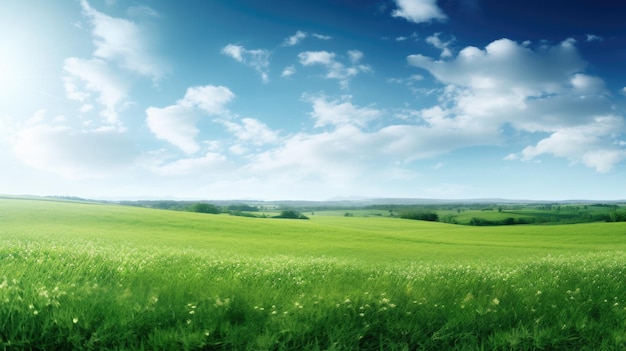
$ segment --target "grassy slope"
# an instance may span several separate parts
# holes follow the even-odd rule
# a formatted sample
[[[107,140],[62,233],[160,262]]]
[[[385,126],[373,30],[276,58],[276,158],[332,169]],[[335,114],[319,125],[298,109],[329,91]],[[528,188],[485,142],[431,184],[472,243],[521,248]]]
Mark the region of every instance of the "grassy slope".
[[[621,250],[626,248],[626,223],[600,223],[554,226],[520,226],[477,228],[427,222],[375,217],[362,218],[313,216],[310,221],[251,218],[167,211],[107,205],[25,200],[0,200],[0,221],[3,234],[33,233],[38,236],[106,240],[115,243],[162,246],[170,250],[181,249],[255,255],[277,255],[308,256],[323,255],[362,260],[376,265],[378,259],[402,262],[421,258],[432,259],[458,259],[460,254],[480,251],[480,256],[486,259],[511,257],[511,252],[522,253],[526,256],[551,252],[601,250],[608,249]]]
[[[468,227],[388,218],[355,218],[315,216],[309,221],[250,218],[163,211],[129,207],[28,200],[0,200],[0,325],[0,346],[11,348],[32,346],[49,349],[88,348],[169,349],[281,349],[323,349],[504,348],[523,349],[544,348],[621,347],[626,339],[623,324],[626,287],[623,283],[626,241],[626,223],[601,223],[561,226]]]

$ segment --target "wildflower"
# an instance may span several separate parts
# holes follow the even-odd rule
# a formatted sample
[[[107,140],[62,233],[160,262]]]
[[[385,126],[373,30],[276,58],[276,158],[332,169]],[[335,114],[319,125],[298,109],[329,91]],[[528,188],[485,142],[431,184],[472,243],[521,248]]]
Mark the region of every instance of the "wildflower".
[[[76,317],[75,316],[72,320],[73,324],[79,323],[78,322],[79,319]]]
[[[541,295],[542,293],[541,289],[540,291],[539,289],[536,293],[536,295]]]
[[[494,298],[492,301],[493,304],[495,305],[499,305],[500,301],[498,298]]]

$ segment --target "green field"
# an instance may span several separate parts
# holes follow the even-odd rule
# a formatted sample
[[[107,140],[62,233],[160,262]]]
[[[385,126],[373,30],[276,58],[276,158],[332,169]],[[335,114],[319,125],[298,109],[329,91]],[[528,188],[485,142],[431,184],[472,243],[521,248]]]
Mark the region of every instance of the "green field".
[[[626,349],[626,222],[539,226],[474,227],[373,216],[310,215],[310,220],[235,217],[96,204],[0,198],[0,345],[3,349],[80,350],[298,350],[585,349]]]

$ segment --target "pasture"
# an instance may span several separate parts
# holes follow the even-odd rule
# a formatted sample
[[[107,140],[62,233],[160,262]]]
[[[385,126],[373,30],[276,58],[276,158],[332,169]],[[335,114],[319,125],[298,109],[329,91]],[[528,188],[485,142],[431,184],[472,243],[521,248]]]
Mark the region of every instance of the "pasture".
[[[626,349],[626,223],[600,223],[542,226],[473,227],[381,217],[353,217],[313,215],[309,221],[204,214],[98,204],[0,198],[0,347],[5,349],[248,350],[332,350],[619,349]]]

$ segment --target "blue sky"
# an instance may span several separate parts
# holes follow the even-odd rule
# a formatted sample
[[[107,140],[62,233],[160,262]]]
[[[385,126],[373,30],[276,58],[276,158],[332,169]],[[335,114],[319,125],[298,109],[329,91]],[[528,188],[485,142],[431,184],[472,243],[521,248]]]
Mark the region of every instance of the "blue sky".
[[[288,1],[284,0],[144,1],[100,0],[63,1],[29,0],[0,4],[0,194],[62,195],[101,198],[252,199],[267,200],[290,199],[324,200],[339,197],[501,198],[545,200],[586,199],[626,199],[626,70],[626,27],[624,23],[626,4],[618,1],[358,0]]]

